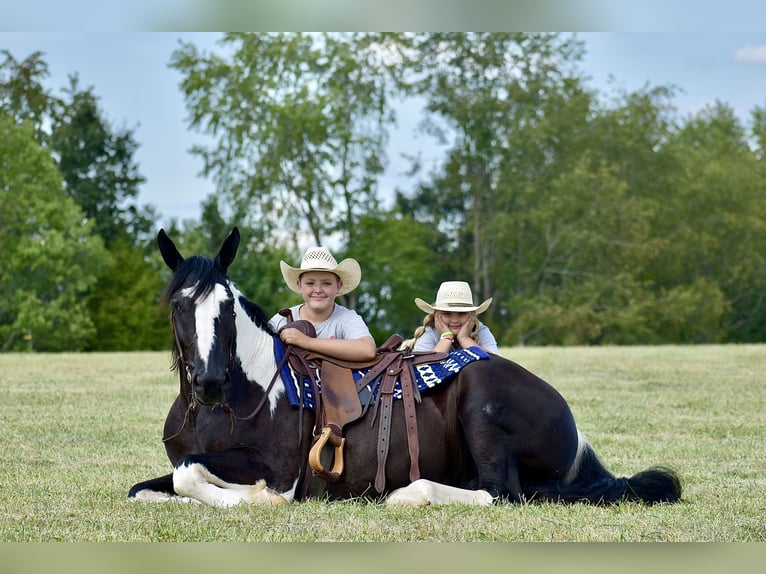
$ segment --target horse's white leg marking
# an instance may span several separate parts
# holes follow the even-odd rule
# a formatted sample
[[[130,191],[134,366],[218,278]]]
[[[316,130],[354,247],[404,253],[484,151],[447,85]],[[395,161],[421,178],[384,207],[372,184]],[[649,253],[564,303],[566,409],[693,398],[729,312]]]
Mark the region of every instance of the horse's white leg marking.
[[[173,473],[173,484],[176,492],[210,505],[220,507],[229,507],[245,502],[259,504],[279,504],[289,502],[289,500],[266,486],[265,480],[259,480],[255,485],[247,485],[231,483],[222,480],[211,473],[202,464],[191,464],[178,466]]]
[[[287,501],[291,503],[294,499],[294,497],[298,482],[298,478],[296,478],[291,489],[288,491],[279,494]]]
[[[131,500],[138,500],[146,502],[151,502],[155,503],[166,502],[195,503],[200,503],[199,501],[188,497],[184,497],[176,495],[171,495],[167,493],[145,489],[138,492]]]
[[[399,504],[417,506],[435,505],[455,503],[461,503],[473,505],[491,505],[493,500],[492,496],[485,490],[468,490],[441,484],[424,479],[418,479],[407,486],[396,490],[385,500],[387,505]]]

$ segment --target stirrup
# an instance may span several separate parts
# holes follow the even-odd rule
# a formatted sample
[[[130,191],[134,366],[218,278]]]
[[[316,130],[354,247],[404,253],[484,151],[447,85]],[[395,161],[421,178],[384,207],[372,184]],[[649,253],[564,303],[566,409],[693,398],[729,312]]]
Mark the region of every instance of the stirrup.
[[[324,427],[315,443],[312,447],[309,454],[309,464],[315,475],[319,476],[329,482],[334,482],[338,481],[343,471],[343,447],[345,443],[345,439],[337,434],[329,427]],[[333,468],[329,471],[325,470],[320,460],[321,453],[328,441],[335,447]]]

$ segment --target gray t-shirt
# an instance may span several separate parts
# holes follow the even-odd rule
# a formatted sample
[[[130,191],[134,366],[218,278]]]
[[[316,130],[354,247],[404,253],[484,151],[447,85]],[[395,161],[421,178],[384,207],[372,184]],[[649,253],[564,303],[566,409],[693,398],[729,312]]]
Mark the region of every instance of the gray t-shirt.
[[[433,327],[427,327],[423,335],[416,340],[413,351],[431,351],[440,340],[440,333]],[[498,345],[493,335],[487,326],[479,321],[479,329],[475,339],[479,346],[489,352],[498,354]]]
[[[332,314],[323,322],[315,326],[317,338],[356,339],[363,337],[372,337],[368,327],[360,315],[355,311],[347,308],[336,303]],[[270,319],[270,325],[276,333],[280,328],[287,323],[287,318],[277,313]],[[290,308],[294,319],[298,320],[300,317],[299,311],[303,304],[299,304]]]

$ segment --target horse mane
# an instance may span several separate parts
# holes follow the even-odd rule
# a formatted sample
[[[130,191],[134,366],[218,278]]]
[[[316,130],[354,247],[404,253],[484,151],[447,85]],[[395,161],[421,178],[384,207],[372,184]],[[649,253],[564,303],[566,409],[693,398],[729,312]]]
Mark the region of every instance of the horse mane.
[[[202,256],[191,256],[181,262],[175,270],[163,294],[162,300],[168,304],[175,293],[192,282],[197,282],[191,295],[194,302],[204,297],[211,292],[219,280],[226,280],[226,277],[216,265],[212,259]]]
[[[248,316],[254,323],[258,327],[271,335],[275,334],[270,325],[270,318],[260,306],[246,298],[245,296],[238,292],[238,301]]]

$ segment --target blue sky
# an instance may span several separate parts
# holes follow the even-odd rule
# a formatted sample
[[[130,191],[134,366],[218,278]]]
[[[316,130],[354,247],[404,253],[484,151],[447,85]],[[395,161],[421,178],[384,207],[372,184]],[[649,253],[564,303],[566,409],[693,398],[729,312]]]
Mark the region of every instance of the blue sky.
[[[78,72],[82,85],[92,86],[108,119],[114,126],[132,128],[140,147],[136,157],[141,173],[148,179],[141,191],[140,202],[154,204],[165,223],[169,217],[198,218],[201,201],[214,190],[212,183],[198,176],[202,163],[187,151],[195,143],[204,143],[204,137],[187,129],[184,101],[178,87],[180,75],[166,66],[181,37],[203,49],[214,49],[219,33],[127,32],[116,33],[94,32],[0,32],[0,49],[8,49],[16,59],[23,59],[36,50],[44,52],[51,74],[47,85],[56,92],[66,85],[68,74]],[[632,91],[647,86],[674,84],[681,90],[674,100],[681,113],[692,113],[717,100],[729,103],[744,120],[755,106],[766,107],[766,32],[616,32],[580,33],[579,37],[585,41],[587,54],[582,67],[591,87],[607,92],[616,87]],[[399,150],[436,157],[438,151],[428,137],[413,134],[419,111],[413,107],[402,110],[399,132],[392,135],[390,159],[392,163],[382,184],[382,190],[404,184],[395,175],[406,166],[397,159]]]

